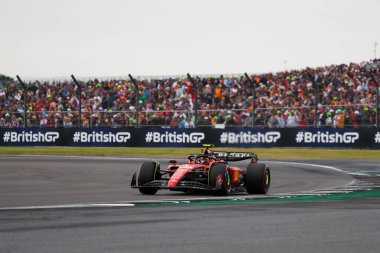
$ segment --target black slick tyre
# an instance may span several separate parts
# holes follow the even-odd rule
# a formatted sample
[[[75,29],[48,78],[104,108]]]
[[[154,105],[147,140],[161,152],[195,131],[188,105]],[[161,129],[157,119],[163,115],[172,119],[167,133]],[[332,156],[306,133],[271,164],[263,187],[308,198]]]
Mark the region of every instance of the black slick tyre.
[[[159,173],[160,168],[159,163],[154,161],[144,161],[141,165],[137,175],[137,185],[139,186],[143,186],[143,185],[156,179],[160,179],[160,171]],[[151,195],[153,195],[157,193],[158,189],[159,188],[149,187],[140,187],[139,190],[142,194]]]
[[[269,168],[266,164],[260,163],[250,163],[247,168],[247,171],[245,177],[245,185],[246,189],[249,194],[265,194],[269,191],[270,185],[270,172]]]
[[[209,184],[212,188],[216,189],[214,192],[215,195],[227,195],[230,189],[231,185],[231,183],[230,174],[228,170],[228,165],[223,163],[224,164],[218,164],[214,165],[210,168],[209,177]],[[219,183],[218,180],[222,180]]]

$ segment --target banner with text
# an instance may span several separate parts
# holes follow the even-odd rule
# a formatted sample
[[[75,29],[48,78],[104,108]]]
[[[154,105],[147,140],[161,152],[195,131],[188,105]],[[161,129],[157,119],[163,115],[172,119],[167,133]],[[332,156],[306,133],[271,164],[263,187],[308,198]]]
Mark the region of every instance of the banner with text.
[[[380,129],[374,128],[338,129],[330,128],[294,128],[276,129],[236,128],[220,129],[206,128],[184,129],[152,128],[90,128],[86,129],[64,128],[0,128],[0,146],[82,146],[127,147],[200,147],[202,143],[208,143],[213,144],[217,147],[330,147],[353,148],[380,148]]]

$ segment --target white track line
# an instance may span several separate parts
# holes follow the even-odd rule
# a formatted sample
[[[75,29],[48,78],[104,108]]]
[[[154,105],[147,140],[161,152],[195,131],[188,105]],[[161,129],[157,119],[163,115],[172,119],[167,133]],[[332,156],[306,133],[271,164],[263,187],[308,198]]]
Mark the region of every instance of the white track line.
[[[299,165],[313,167],[318,167],[326,169],[331,170],[337,171],[342,173],[349,174],[349,172],[341,169],[339,169],[335,167],[323,165],[313,164],[306,163],[290,162],[272,161],[268,161],[268,163],[286,164],[295,165]]]
[[[83,203],[79,203],[80,204],[55,205],[37,206],[28,206],[14,207],[10,207],[0,208],[0,211],[17,210],[35,210],[52,209],[56,209],[85,208],[90,208],[119,207],[131,207],[136,205],[132,203],[108,203],[90,204],[92,203],[87,204]]]

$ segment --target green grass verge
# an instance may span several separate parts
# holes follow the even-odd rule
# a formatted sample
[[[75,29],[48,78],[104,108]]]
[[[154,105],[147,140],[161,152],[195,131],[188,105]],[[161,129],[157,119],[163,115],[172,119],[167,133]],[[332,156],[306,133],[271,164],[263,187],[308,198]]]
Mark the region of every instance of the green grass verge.
[[[200,148],[120,148],[98,147],[0,147],[0,155],[83,155],[106,156],[156,156],[175,157],[184,156],[188,154],[200,152]],[[225,151],[256,152],[260,158],[330,158],[353,159],[380,159],[380,150],[366,150],[344,149],[328,149],[296,148],[254,148],[250,149],[240,148],[219,148],[216,150]]]

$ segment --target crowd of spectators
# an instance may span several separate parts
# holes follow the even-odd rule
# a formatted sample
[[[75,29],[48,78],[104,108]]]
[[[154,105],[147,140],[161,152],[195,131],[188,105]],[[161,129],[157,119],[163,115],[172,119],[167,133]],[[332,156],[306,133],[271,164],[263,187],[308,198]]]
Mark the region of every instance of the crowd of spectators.
[[[84,82],[79,96],[78,87],[71,81],[32,81],[27,84],[26,105],[27,114],[26,122],[27,126],[76,127],[81,122],[83,127],[110,127],[151,126],[189,128],[197,126],[250,127],[254,124],[258,127],[305,127],[309,126],[332,127],[374,126],[376,119],[376,85],[380,72],[380,59],[357,64],[339,65],[256,75],[251,75],[249,80],[242,76],[194,77],[194,83],[185,78],[144,78],[136,81],[138,88],[138,94],[136,98],[135,85],[129,80],[101,80],[95,79]],[[24,91],[17,82],[8,82],[0,84],[0,127],[24,127]],[[79,120],[79,101],[80,97],[82,106],[81,111],[81,120]],[[138,123],[135,117],[138,108]],[[252,119],[254,109],[254,123]]]

